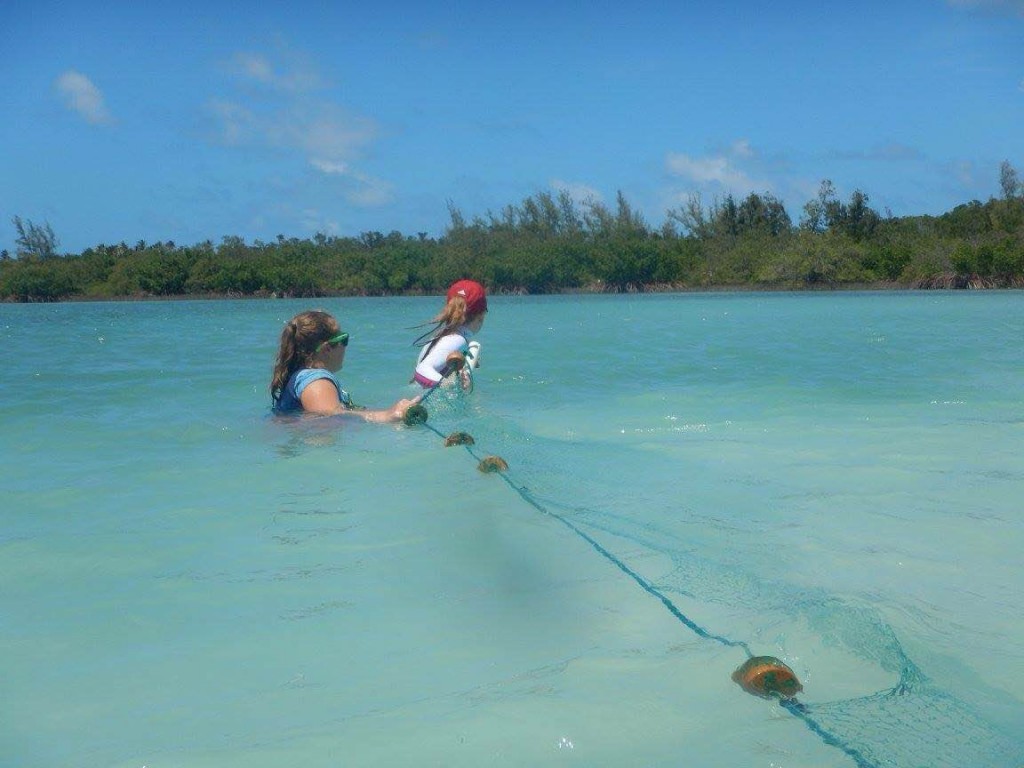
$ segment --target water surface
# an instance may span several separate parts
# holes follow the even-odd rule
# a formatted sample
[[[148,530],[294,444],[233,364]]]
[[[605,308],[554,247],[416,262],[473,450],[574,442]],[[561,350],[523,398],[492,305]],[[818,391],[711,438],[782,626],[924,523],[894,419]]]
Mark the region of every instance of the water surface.
[[[352,337],[341,378],[356,400],[380,407],[408,394],[416,325],[437,311],[438,298],[0,305],[1,386],[0,653],[5,660],[0,707],[0,765],[29,766],[646,765],[826,766],[1017,765],[1024,761],[1024,655],[1017,640],[1024,629],[1022,438],[1024,434],[1024,297],[1019,293],[979,293],[745,294],[494,298],[482,335],[483,361],[471,396],[431,399],[430,429],[319,420],[283,423],[267,417],[267,383],[280,327],[295,312],[314,306],[332,310]],[[744,694],[729,678],[747,653],[784,658],[804,683],[801,713]],[[511,466],[505,477],[477,472],[477,456],[502,455]],[[444,449],[438,436],[459,429],[475,435],[476,447]]]

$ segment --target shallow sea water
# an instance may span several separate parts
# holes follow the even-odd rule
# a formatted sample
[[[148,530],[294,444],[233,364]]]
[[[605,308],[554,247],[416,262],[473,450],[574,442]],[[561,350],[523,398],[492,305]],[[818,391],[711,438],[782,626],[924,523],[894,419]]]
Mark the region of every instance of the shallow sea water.
[[[1024,763],[1024,513],[1024,293],[926,293],[495,297],[482,335],[482,364],[471,395],[431,397],[427,427],[381,426],[326,419],[283,422],[268,417],[267,383],[280,327],[296,311],[317,306],[333,312],[352,336],[341,379],[357,401],[380,407],[410,393],[413,327],[436,312],[439,298],[0,305],[0,462],[0,766],[231,767],[238,766],[718,765],[805,768],[829,766],[1018,766]],[[747,649],[786,660],[805,685],[797,707],[751,697],[729,679]],[[478,457],[500,454],[511,466],[504,476],[479,473]],[[441,436],[458,429],[475,436],[473,449],[441,447]]]

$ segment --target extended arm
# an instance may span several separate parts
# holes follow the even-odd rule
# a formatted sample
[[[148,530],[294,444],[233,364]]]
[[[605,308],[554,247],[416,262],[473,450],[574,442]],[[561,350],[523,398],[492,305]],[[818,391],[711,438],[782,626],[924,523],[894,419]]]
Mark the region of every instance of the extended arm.
[[[315,415],[340,415],[358,417],[370,422],[380,423],[400,421],[408,408],[419,402],[419,398],[399,400],[387,409],[371,410],[353,409],[345,406],[340,400],[337,387],[328,379],[318,379],[308,384],[303,390],[300,397],[304,411]]]

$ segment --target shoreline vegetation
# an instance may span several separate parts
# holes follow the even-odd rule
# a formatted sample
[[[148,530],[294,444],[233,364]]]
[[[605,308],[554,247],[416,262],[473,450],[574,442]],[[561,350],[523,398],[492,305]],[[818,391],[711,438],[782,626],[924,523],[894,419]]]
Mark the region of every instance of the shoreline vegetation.
[[[728,195],[706,206],[697,194],[669,212],[661,227],[651,227],[619,192],[614,207],[592,200],[579,205],[566,194],[540,193],[469,222],[452,202],[447,203],[450,221],[442,235],[366,232],[351,238],[318,233],[309,239],[286,238],[248,243],[235,235],[186,247],[169,242],[99,245],[77,254],[58,254],[53,229],[14,217],[18,254],[0,253],[0,301],[11,302],[429,295],[439,294],[454,280],[468,275],[485,283],[492,294],[624,293],[645,292],[1024,288],[1024,187],[1007,161],[1001,166],[1002,197],[962,204],[942,215],[897,217],[872,210],[867,195],[857,189],[844,203],[826,180],[795,225],[781,202],[769,193],[753,193],[740,200]]]

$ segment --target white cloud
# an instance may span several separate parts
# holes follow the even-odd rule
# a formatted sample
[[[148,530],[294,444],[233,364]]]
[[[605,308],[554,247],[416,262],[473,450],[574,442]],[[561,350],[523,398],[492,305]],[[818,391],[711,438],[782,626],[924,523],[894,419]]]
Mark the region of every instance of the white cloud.
[[[226,65],[229,72],[243,79],[272,89],[290,93],[299,93],[311,91],[323,87],[324,83],[314,68],[292,55],[288,56],[289,60],[285,67],[278,67],[266,54],[250,52],[236,52]]]
[[[279,92],[272,98],[250,98],[250,94],[239,92],[233,98],[211,102],[210,110],[217,124],[216,139],[219,143],[294,150],[304,154],[308,162],[323,173],[336,174],[351,172],[351,162],[380,135],[375,120],[347,112],[337,105],[305,93],[320,85],[319,75],[307,68],[281,72],[267,56],[254,53],[237,53],[229,64],[232,71],[252,81],[276,87]]]
[[[738,161],[749,160],[754,157],[754,153],[747,140],[741,140],[734,143],[728,153],[701,157],[694,157],[684,153],[669,153],[666,158],[666,169],[671,175],[680,177],[699,186],[716,186],[737,194],[770,187],[769,183],[756,181],[738,166]]]
[[[319,171],[330,176],[341,177],[346,183],[346,187],[342,194],[351,203],[364,207],[373,207],[389,203],[394,199],[391,186],[385,181],[371,177],[351,168],[347,163],[330,161],[317,158],[310,160],[310,164]]]
[[[269,150],[301,157],[304,163],[321,175],[334,197],[339,195],[355,206],[378,206],[391,202],[394,197],[391,185],[386,181],[370,176],[357,167],[360,156],[380,137],[380,128],[372,118],[354,114],[312,92],[323,85],[314,68],[295,64],[299,57],[285,52],[285,66],[279,66],[272,58],[260,53],[243,52],[235,54],[227,64],[228,71],[245,82],[270,88],[257,95],[247,88],[236,88],[232,98],[211,102],[208,108],[216,127],[212,137],[219,144]]]
[[[361,148],[372,143],[378,137],[379,131],[375,122],[368,118],[350,115],[329,105],[320,105],[313,114],[303,109],[294,110],[287,117],[287,121],[279,125],[286,143],[294,143],[310,155],[336,162],[343,162],[359,152]]]
[[[384,181],[359,173],[351,173],[348,177],[352,183],[350,188],[344,193],[345,198],[354,205],[365,207],[374,207],[389,204],[394,198],[391,185]]]
[[[74,70],[68,70],[58,77],[55,84],[58,91],[64,99],[66,106],[92,125],[109,125],[113,123],[113,119],[106,106],[103,94],[88,77]]]
[[[780,177],[777,172],[772,174],[779,183],[774,183],[761,175],[765,169],[778,164],[778,160],[766,162],[755,150],[748,139],[739,139],[722,150],[706,155],[696,156],[683,153],[669,153],[665,160],[665,168],[672,181],[659,192],[664,208],[670,210],[684,204],[694,195],[716,200],[725,195],[731,195],[736,198],[744,198],[752,193],[776,193],[780,185],[783,193],[792,193],[797,182]]]
[[[231,146],[255,146],[298,151],[303,154],[312,166],[325,173],[331,174],[348,173],[353,159],[378,138],[379,130],[375,122],[365,117],[349,115],[331,104],[323,103],[288,102],[274,112],[257,112],[236,101],[214,101],[208,106],[217,126],[215,137],[217,142]]]
[[[344,175],[348,173],[349,169],[348,164],[341,162],[330,161],[316,158],[310,160],[310,164],[315,168],[326,174],[331,174]]]
[[[740,139],[732,144],[732,154],[737,157],[742,158],[751,158],[755,155],[748,139]]]
[[[601,201],[602,197],[599,191],[592,187],[580,182],[569,182],[558,179],[551,179],[550,186],[555,190],[559,192],[566,192],[575,204],[582,204],[592,201]]]

